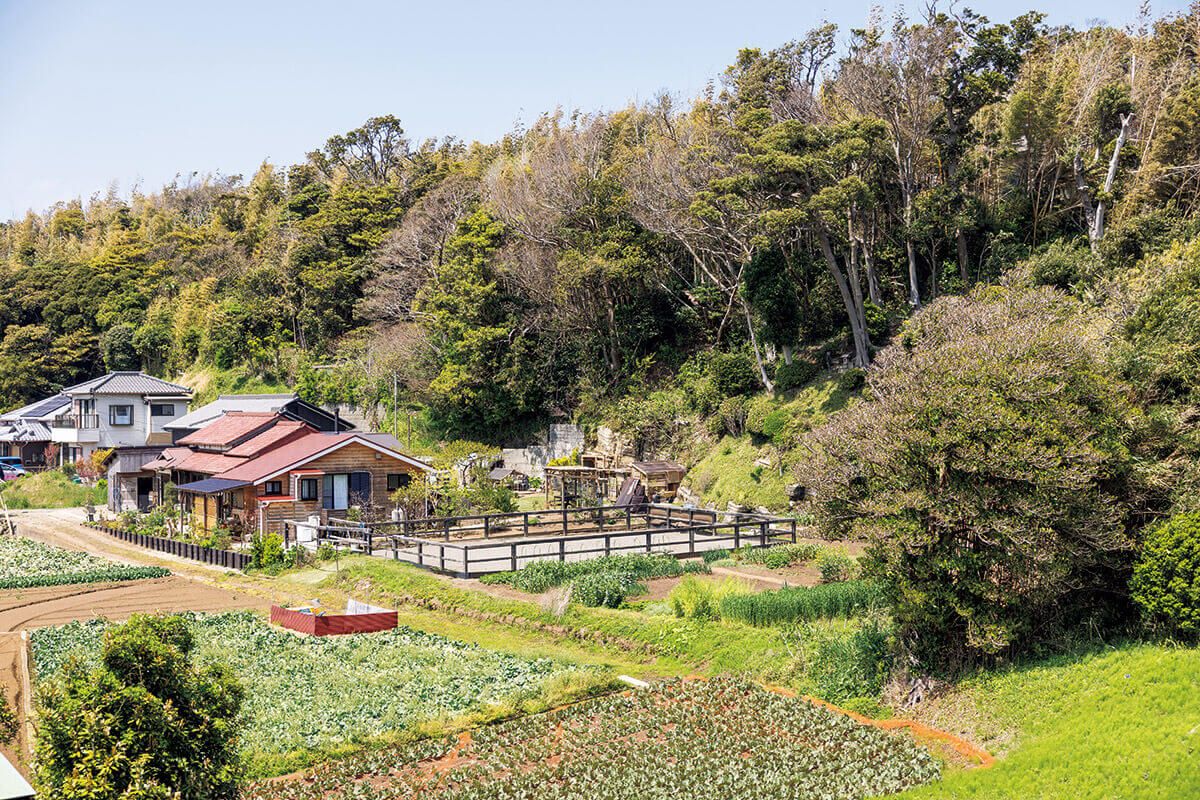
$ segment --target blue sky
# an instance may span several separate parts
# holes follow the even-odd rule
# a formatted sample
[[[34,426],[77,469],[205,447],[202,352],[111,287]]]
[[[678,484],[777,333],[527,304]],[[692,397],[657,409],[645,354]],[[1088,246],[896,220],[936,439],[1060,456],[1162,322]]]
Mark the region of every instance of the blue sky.
[[[0,0],[0,219],[22,216],[27,208],[42,210],[55,202],[106,191],[113,182],[124,195],[136,184],[153,191],[177,173],[211,172],[251,174],[265,158],[277,164],[295,163],[331,135],[357,126],[369,116],[390,113],[401,118],[413,139],[451,134],[466,140],[491,140],[553,108],[609,109],[651,98],[662,89],[689,96],[701,90],[745,46],[771,47],[799,36],[825,18],[845,28],[864,24],[871,2],[766,0],[668,2],[613,0],[602,2],[328,2],[248,0],[68,2],[64,0]],[[1071,1],[1042,5],[1053,23],[1131,22],[1138,4],[1132,0]],[[1033,7],[1017,0],[979,0],[968,5],[998,21]],[[1155,11],[1182,10],[1187,0],[1158,0]]]

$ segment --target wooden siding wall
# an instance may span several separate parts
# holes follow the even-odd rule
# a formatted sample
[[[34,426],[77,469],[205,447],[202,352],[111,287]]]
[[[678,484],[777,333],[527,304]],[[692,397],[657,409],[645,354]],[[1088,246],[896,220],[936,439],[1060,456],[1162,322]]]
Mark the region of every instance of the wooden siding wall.
[[[401,473],[418,474],[421,470],[391,456],[357,443],[352,443],[326,456],[303,465],[299,470],[300,474],[287,474],[279,476],[284,494],[297,498],[294,502],[274,502],[263,505],[262,517],[266,532],[281,532],[284,520],[302,520],[322,512],[322,502],[319,496],[316,501],[299,501],[299,479],[303,477],[315,477],[321,482],[321,476],[303,474],[309,471],[319,471],[326,474],[365,472],[371,473],[371,504],[378,507],[390,507],[387,488],[387,475]],[[265,484],[255,488],[259,496],[264,496]]]

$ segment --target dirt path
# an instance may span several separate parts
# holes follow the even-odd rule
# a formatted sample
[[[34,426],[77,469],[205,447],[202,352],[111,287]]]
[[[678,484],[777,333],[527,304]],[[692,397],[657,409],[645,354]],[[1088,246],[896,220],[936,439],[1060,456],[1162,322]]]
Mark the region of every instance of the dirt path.
[[[15,741],[9,745],[0,745],[0,752],[24,774],[28,776],[28,743],[24,709],[27,701],[25,683],[23,650],[25,643],[19,633],[0,633],[0,694],[7,700],[9,708],[14,711],[20,724]]]

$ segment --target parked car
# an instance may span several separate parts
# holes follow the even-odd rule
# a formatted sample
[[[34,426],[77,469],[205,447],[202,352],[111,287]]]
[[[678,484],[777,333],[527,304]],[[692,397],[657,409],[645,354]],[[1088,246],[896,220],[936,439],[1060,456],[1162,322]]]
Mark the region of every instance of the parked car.
[[[6,456],[0,458],[0,475],[6,482],[28,474],[20,457]]]

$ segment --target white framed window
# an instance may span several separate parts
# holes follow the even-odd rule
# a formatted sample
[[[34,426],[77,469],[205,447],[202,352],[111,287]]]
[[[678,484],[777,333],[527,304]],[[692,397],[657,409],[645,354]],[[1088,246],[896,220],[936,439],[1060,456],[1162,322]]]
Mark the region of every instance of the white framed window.
[[[129,426],[133,424],[133,405],[110,405],[109,412],[110,424],[114,426]]]

